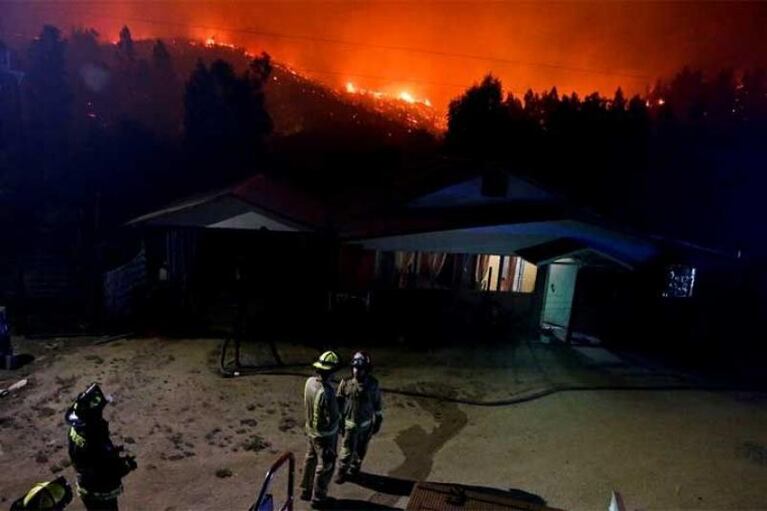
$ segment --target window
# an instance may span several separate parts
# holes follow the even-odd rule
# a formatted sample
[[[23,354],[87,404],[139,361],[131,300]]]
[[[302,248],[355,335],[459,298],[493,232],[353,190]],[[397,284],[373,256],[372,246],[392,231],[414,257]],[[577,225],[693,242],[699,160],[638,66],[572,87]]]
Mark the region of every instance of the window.
[[[518,262],[516,266],[515,276],[512,291],[524,293],[531,293],[534,291],[537,272],[537,267],[534,265],[517,257]]]
[[[694,287],[696,275],[696,270],[694,267],[682,265],[674,265],[666,268],[665,281],[665,287],[662,296],[665,298],[689,298],[693,296]]]
[[[537,272],[536,266],[516,256],[480,255],[476,258],[475,273],[475,280],[477,289],[485,291],[492,291],[530,293],[534,291]]]
[[[488,270],[486,275],[487,281],[483,287],[483,289],[491,291],[499,291],[499,283],[503,277],[501,273],[501,262],[502,256],[493,255],[489,257]]]
[[[388,271],[395,273],[396,287],[403,289],[408,288],[431,288],[450,287],[450,275],[445,275],[448,271],[452,271],[452,261],[448,253],[434,252],[424,252],[398,251],[393,253],[393,269]],[[383,269],[379,264],[378,277],[380,278]]]

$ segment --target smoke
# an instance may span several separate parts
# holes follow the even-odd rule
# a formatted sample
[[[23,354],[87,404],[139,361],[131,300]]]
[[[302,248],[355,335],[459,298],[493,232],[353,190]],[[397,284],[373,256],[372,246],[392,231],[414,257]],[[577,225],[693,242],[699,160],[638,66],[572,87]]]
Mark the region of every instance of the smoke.
[[[110,79],[109,71],[103,67],[92,64],[85,64],[80,70],[80,75],[86,87],[93,92],[101,92],[107,85]]]
[[[94,26],[108,41],[116,38],[122,24],[129,24],[135,38],[184,36],[204,39],[214,34],[218,40],[243,45],[255,53],[265,49],[276,59],[339,88],[349,81],[366,88],[392,92],[407,90],[415,96],[428,98],[439,108],[489,71],[500,77],[509,90],[522,94],[527,88],[546,89],[555,86],[562,92],[611,94],[619,86],[629,93],[641,93],[660,76],[668,76],[686,64],[710,70],[767,64],[767,3],[590,3],[574,2],[556,3],[310,2],[192,2],[62,1],[50,2],[19,2],[2,5],[0,35],[11,43],[23,33],[28,37],[38,32],[42,23],[54,23],[65,31],[72,26]]]

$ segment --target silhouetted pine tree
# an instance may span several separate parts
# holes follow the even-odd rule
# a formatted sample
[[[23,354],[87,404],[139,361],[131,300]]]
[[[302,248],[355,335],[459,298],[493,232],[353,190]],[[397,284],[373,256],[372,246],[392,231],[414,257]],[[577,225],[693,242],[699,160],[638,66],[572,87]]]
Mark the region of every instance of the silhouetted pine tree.
[[[33,41],[29,48],[28,68],[23,84],[26,110],[29,120],[29,134],[30,146],[29,157],[39,163],[41,171],[40,176],[43,181],[55,178],[61,170],[61,164],[68,155],[68,141],[72,107],[72,96],[70,84],[67,78],[65,53],[66,44],[57,28],[46,24],[38,38]]]

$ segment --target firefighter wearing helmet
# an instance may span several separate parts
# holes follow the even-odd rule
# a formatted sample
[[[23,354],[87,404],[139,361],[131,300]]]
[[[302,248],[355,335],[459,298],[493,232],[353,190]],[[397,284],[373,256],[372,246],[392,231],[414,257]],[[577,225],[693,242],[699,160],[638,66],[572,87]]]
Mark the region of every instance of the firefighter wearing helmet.
[[[66,413],[66,421],[69,425],[68,437],[69,441],[69,455],[77,475],[77,492],[87,510],[118,510],[117,499],[122,491],[121,479],[137,467],[134,457],[119,454],[123,448],[116,446],[111,442],[108,423],[103,417],[103,409],[110,400],[104,395],[98,384],[93,383],[79,395]]]
[[[349,477],[353,477],[358,474],[365,456],[370,439],[379,432],[382,422],[382,414],[381,393],[377,379],[371,375],[372,367],[370,356],[364,352],[357,352],[352,359],[352,376],[341,381],[338,388],[338,400],[342,415],[342,430],[345,432],[339,462],[339,470],[334,482],[341,484]]]
[[[307,450],[304,463],[300,499],[307,501],[312,500],[312,507],[316,509],[331,507],[331,500],[327,495],[330,482],[332,478],[335,465],[340,416],[335,390],[331,385],[330,377],[340,366],[340,360],[337,354],[331,351],[325,351],[313,365],[316,375],[307,379],[304,390],[304,397],[306,420]]]

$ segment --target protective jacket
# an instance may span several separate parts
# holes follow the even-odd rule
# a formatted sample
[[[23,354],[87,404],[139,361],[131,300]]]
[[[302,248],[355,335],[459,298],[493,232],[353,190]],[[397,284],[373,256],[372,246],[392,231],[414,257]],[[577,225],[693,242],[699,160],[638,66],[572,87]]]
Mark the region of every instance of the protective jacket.
[[[344,422],[345,429],[365,429],[371,426],[381,419],[382,415],[381,393],[377,379],[371,375],[367,375],[365,379],[361,382],[354,378],[343,379],[338,388],[338,400]]]
[[[107,500],[116,498],[122,491],[121,479],[133,469],[130,458],[121,457],[118,450],[113,444],[110,438],[108,422],[101,418],[92,418],[86,422],[69,419],[69,453],[73,466],[77,473],[77,490],[79,495],[99,499]]]
[[[310,438],[327,437],[337,434],[339,427],[339,412],[335,391],[328,381],[324,381],[318,375],[307,379],[304,391],[304,397],[306,417],[306,433]]]

